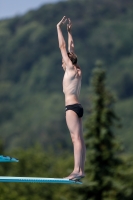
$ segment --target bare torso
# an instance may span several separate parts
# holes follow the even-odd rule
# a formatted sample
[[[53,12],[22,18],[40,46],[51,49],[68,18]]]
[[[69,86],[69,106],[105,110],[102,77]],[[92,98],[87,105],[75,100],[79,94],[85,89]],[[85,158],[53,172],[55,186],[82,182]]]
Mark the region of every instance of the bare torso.
[[[79,100],[80,91],[81,85],[81,81],[82,77],[81,70],[78,68],[76,68],[75,65],[73,70],[66,70],[64,75],[63,82],[63,91],[65,95],[65,105],[72,105],[70,104],[80,103]]]

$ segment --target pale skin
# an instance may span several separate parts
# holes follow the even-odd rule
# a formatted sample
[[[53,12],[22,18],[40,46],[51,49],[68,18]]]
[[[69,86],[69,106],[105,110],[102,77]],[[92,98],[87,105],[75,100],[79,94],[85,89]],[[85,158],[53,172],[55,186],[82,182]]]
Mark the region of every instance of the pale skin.
[[[61,25],[66,23],[67,19],[68,21],[67,27],[68,37],[68,51],[70,52],[74,52],[74,43],[71,31],[72,27],[72,24],[70,19],[68,17],[68,19],[64,16],[61,21],[57,24],[57,30],[59,45],[62,57],[62,66],[64,70],[63,86],[63,90],[65,97],[65,105],[70,105],[78,103],[79,105],[79,97],[81,84],[82,74],[81,70],[78,64],[74,65],[67,55],[66,45],[61,29]],[[66,121],[71,137],[74,149],[74,168],[71,174],[65,178],[71,179],[78,180],[86,175],[84,174],[85,154],[86,150],[85,147],[83,135],[82,120],[82,118],[79,118],[77,114],[73,111],[72,110],[68,110],[67,112],[66,110]]]

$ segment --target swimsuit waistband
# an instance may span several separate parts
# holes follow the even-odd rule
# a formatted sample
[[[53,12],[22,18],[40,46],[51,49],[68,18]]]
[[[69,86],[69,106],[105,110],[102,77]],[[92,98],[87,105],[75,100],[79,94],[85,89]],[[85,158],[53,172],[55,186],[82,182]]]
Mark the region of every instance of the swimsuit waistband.
[[[81,106],[81,104],[80,103],[75,103],[77,104],[73,104],[67,105],[64,107],[69,106],[74,106],[77,105],[75,106],[79,105]]]

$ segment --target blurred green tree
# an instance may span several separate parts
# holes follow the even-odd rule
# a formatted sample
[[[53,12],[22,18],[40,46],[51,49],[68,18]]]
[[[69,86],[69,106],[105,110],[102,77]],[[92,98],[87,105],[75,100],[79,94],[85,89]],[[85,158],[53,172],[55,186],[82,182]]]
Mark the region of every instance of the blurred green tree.
[[[69,158],[67,152],[61,153],[57,155],[53,150],[49,149],[50,150],[46,152],[45,153],[41,147],[40,149],[40,145],[37,144],[31,148],[26,150],[18,149],[11,153],[9,154],[19,159],[19,163],[1,163],[0,166],[0,175],[3,176],[15,176],[38,177],[61,178],[67,175],[66,174],[70,173],[72,166],[72,162],[73,158],[69,154]],[[54,184],[46,183],[42,184],[32,183],[0,183],[0,200],[8,199],[11,200],[18,199],[23,200],[27,200],[31,199],[34,200],[38,199],[41,200],[45,199],[54,200],[60,200],[64,199],[64,195],[67,198],[72,192],[71,183],[70,185],[62,184]],[[6,154],[1,150],[2,148],[2,144],[0,144],[0,149],[2,154]],[[6,155],[9,155],[7,152]]]
[[[100,67],[102,63],[98,63],[98,67],[93,71],[92,84],[92,106],[91,113],[86,123],[86,136],[85,134],[86,141],[87,153],[86,170],[87,178],[84,186],[82,190],[82,198],[80,199],[87,200],[93,200],[114,199],[114,195],[115,191],[114,186],[114,176],[116,172],[117,167],[122,163],[118,155],[119,150],[121,146],[118,144],[113,132],[113,126],[115,126],[115,121],[117,121],[120,119],[116,115],[113,106],[115,100],[112,94],[106,89],[105,82],[106,77],[105,76],[105,71]]]
[[[70,143],[67,135],[67,131],[64,116],[64,110],[62,90],[62,80],[63,72],[61,66],[61,59],[60,52],[58,48],[58,43],[56,29],[56,24],[64,14],[65,7],[65,15],[70,17],[73,22],[73,33],[75,44],[75,51],[78,56],[80,65],[83,72],[81,101],[84,105],[85,111],[87,107],[87,97],[88,79],[94,66],[94,62],[96,57],[105,61],[108,73],[109,84],[118,94],[120,100],[117,106],[119,113],[123,113],[123,128],[120,133],[124,139],[125,146],[128,146],[127,150],[133,150],[133,146],[130,142],[132,137],[132,120],[133,112],[131,108],[133,105],[133,78],[132,74],[133,54],[132,48],[133,44],[133,28],[132,24],[133,12],[132,6],[133,2],[130,0],[123,1],[119,0],[115,1],[109,0],[107,1],[103,0],[99,1],[87,0],[73,0],[60,2],[56,4],[48,4],[43,6],[36,10],[29,12],[22,16],[17,17],[0,21],[0,114],[0,135],[5,141],[4,147],[10,149],[21,145],[22,148],[32,146],[38,136],[46,148],[49,136],[55,140],[54,144],[63,142],[64,148],[70,148]],[[63,26],[63,32],[67,42],[67,37],[66,26]],[[130,107],[127,104],[130,97]],[[55,129],[50,125],[54,123]],[[57,138],[62,138],[61,142]],[[84,12],[79,11],[84,10]]]

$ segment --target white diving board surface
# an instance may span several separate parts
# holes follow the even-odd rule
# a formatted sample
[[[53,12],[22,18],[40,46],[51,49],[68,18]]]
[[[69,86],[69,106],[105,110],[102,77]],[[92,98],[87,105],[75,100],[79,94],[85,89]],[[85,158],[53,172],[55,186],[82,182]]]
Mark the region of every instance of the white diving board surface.
[[[62,183],[67,184],[81,184],[83,183],[79,181],[75,181],[63,178],[49,178],[33,177],[16,177],[4,176],[0,176],[0,182],[10,182],[14,183],[12,182],[16,183],[15,182],[19,183],[17,182],[22,183],[60,183],[64,184]]]
[[[0,155],[0,162],[19,162],[19,160],[15,158],[9,157],[11,156],[6,156]]]

